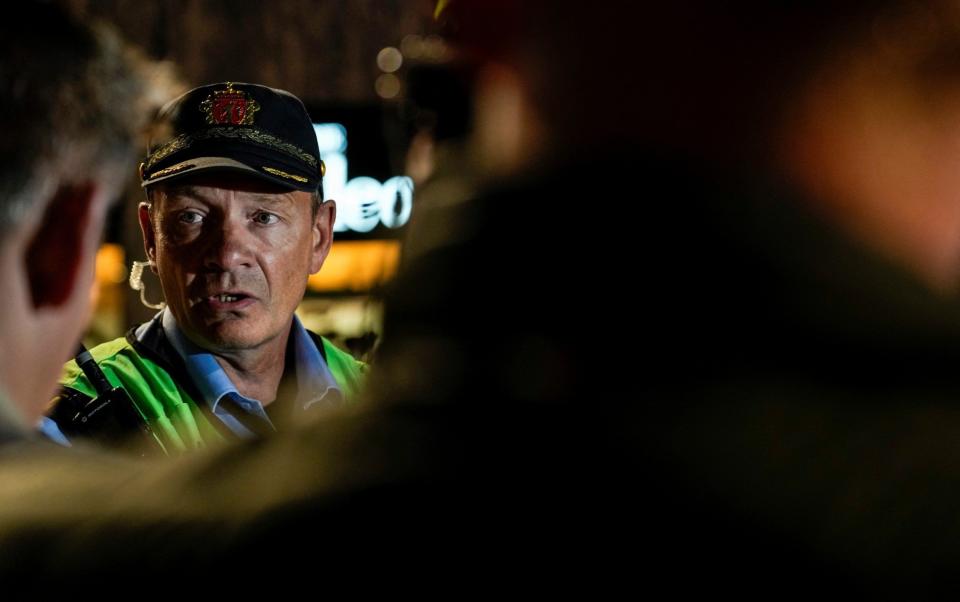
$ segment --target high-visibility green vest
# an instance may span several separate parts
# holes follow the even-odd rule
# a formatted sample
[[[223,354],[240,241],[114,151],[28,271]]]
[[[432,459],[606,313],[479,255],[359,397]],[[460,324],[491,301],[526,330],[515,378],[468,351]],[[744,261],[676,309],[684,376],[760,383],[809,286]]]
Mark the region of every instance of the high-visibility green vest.
[[[226,439],[211,422],[212,418],[199,405],[189,391],[193,386],[177,381],[164,366],[137,350],[131,340],[132,334],[94,347],[90,352],[112,385],[124,389],[164,450],[168,454],[201,448]],[[318,346],[322,344],[321,352],[336,382],[348,403],[355,399],[359,391],[366,366],[325,339],[311,333],[311,337]],[[97,397],[97,392],[75,361],[70,361],[66,366],[60,382],[61,386],[92,398]]]

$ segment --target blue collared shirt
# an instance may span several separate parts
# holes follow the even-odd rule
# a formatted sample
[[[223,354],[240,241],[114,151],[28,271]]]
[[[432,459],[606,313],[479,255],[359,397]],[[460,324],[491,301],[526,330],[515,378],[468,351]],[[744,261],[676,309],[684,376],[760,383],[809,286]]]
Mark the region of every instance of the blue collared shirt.
[[[242,396],[212,354],[198,347],[183,334],[169,310],[162,311],[161,322],[166,338],[183,360],[187,371],[202,396],[198,403],[205,403],[214,415],[236,435],[246,438],[255,437],[254,433],[230,413],[221,403],[227,397],[256,420],[262,420],[269,429],[275,429],[261,401]],[[298,318],[294,314],[292,329],[293,365],[296,371],[297,395],[293,405],[295,412],[305,411],[314,406],[335,406],[343,403],[343,395],[319,350]]]

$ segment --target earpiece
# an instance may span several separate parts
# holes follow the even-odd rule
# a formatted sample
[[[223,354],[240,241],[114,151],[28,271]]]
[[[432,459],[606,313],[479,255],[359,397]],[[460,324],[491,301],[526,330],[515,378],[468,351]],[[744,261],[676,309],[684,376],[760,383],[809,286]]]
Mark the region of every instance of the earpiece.
[[[129,280],[129,284],[132,289],[140,292],[140,298],[143,305],[149,308],[161,310],[165,308],[165,303],[161,301],[157,304],[150,303],[146,298],[146,286],[142,279],[143,271],[145,266],[155,267],[155,263],[152,259],[148,261],[133,261],[130,272]]]

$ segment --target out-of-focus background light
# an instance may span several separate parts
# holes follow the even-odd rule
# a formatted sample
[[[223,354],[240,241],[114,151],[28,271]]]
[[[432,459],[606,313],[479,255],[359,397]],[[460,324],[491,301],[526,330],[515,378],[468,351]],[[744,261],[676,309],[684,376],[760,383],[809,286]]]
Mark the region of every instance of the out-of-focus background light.
[[[378,77],[375,83],[375,88],[378,95],[379,96],[384,99],[392,99],[397,97],[400,92],[401,84],[399,79],[393,73],[384,73]]]
[[[386,73],[394,73],[401,67],[403,60],[403,56],[397,48],[393,47],[386,47],[379,52],[377,58],[377,63],[379,68]]]

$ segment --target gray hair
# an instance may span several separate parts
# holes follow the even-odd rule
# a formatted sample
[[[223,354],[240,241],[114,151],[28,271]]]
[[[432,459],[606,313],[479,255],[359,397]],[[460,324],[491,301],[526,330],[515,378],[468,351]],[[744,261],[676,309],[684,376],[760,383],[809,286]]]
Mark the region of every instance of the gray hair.
[[[16,226],[27,216],[43,209],[37,204],[59,186],[91,178],[116,178],[121,167],[129,168],[134,162],[145,120],[150,116],[150,64],[104,26],[90,26],[73,19],[54,3],[30,1],[21,4],[16,18],[4,19],[0,26],[0,193],[0,232]]]

